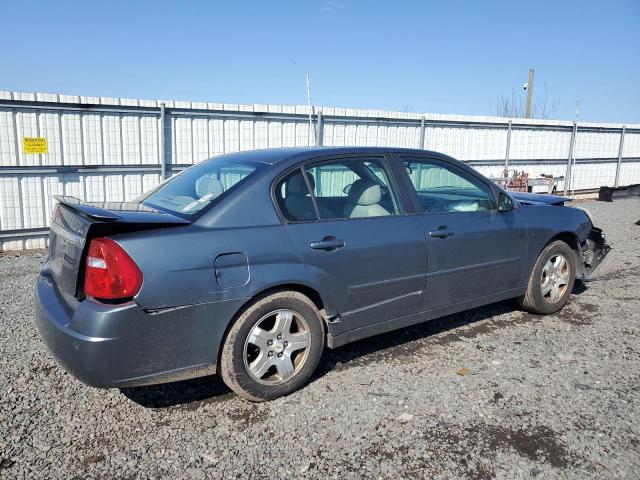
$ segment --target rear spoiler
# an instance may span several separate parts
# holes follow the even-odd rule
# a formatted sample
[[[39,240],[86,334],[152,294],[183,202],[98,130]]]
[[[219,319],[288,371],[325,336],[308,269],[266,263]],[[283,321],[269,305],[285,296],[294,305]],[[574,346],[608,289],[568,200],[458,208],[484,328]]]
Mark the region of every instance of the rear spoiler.
[[[162,224],[187,224],[191,223],[190,221],[172,214],[158,210],[136,202],[94,202],[96,203],[85,202],[75,197],[55,195],[53,198],[59,203],[82,215],[91,219],[112,223]]]
[[[113,211],[95,206],[88,203],[84,203],[78,198],[70,196],[66,196],[54,195],[53,197],[57,202],[70,208],[84,215],[95,219],[109,221],[117,220],[122,217]]]

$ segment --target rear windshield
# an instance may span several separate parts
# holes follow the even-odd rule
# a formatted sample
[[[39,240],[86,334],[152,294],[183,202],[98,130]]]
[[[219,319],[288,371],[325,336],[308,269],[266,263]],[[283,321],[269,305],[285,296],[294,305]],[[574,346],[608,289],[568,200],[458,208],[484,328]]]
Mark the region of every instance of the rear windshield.
[[[256,166],[252,164],[220,161],[208,161],[189,168],[136,200],[144,204],[184,216],[193,215],[209,205],[213,204],[226,192],[243,181],[256,170]]]

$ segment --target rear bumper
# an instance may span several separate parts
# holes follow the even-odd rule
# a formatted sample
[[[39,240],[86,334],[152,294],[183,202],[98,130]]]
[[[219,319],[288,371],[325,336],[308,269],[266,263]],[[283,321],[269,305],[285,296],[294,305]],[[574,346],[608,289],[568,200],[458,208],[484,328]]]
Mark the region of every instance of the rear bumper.
[[[96,387],[130,387],[175,381],[215,373],[219,347],[228,323],[244,300],[240,299],[170,309],[155,313],[148,313],[133,302],[115,306],[84,300],[72,309],[62,299],[49,275],[46,266],[37,281],[35,290],[36,324],[44,341],[54,356],[65,369],[85,384]]]

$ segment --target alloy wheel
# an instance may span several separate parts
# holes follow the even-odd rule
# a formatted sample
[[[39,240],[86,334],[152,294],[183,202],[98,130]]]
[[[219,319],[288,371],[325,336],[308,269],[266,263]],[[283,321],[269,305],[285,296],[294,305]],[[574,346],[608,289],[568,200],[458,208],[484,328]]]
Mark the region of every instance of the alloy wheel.
[[[570,268],[569,263],[563,254],[558,253],[549,258],[542,269],[541,282],[541,289],[542,297],[549,303],[555,303],[559,301],[565,293],[570,279]]]
[[[308,356],[311,336],[307,321],[295,311],[287,309],[281,309],[269,313],[258,320],[252,328],[245,342],[243,353],[244,362],[246,370],[253,379],[260,383],[270,385],[280,384],[292,378],[304,365]]]

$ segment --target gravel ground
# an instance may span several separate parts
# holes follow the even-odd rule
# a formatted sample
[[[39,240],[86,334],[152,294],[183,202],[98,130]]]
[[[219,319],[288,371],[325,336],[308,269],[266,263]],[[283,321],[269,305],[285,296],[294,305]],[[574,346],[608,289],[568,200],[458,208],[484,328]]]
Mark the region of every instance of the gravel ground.
[[[541,317],[524,314],[508,301],[370,339],[327,353],[311,385],[288,397],[262,404],[250,404],[230,393],[215,377],[140,389],[100,390],[84,386],[59,368],[40,340],[33,322],[32,289],[44,253],[0,256],[0,478],[280,478],[285,476],[311,478],[640,478],[640,289],[637,284],[640,273],[640,199],[610,203],[582,202],[603,226],[614,249],[591,282],[577,284],[569,304],[558,315]]]

